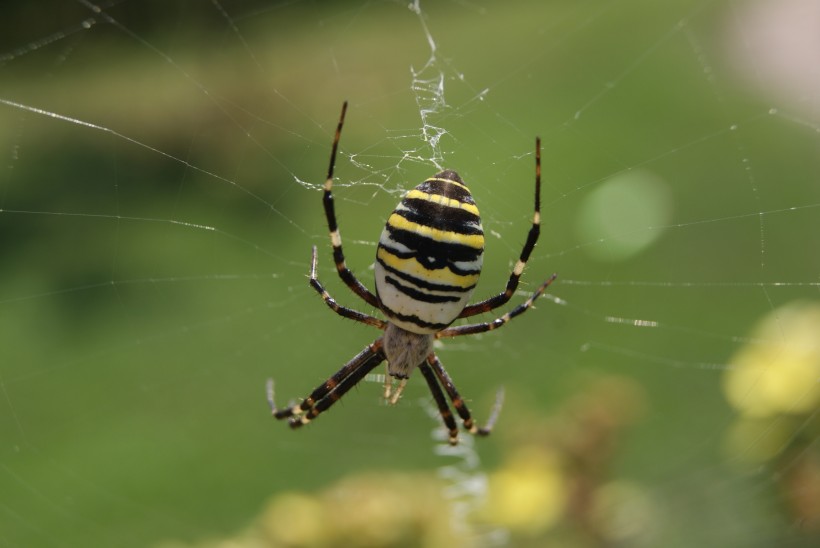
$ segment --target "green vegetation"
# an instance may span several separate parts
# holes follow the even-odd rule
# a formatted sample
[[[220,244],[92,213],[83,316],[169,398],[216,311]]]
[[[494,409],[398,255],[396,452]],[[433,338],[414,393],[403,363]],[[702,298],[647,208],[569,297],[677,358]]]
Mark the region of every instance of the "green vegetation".
[[[816,120],[800,108],[749,84],[727,53],[728,24],[741,18],[727,2],[629,0],[622,2],[557,2],[423,3],[420,18],[405,3],[222,2],[229,20],[211,3],[116,2],[99,15],[79,3],[35,10],[24,5],[0,8],[0,191],[0,546],[101,546],[198,545],[218,539],[317,546],[333,537],[332,523],[306,516],[307,537],[277,537],[282,509],[331,514],[366,500],[381,500],[409,518],[368,544],[418,545],[422,534],[469,546],[474,538],[426,517],[431,510],[451,511],[454,498],[425,498],[459,486],[440,470],[466,461],[436,454],[425,384],[414,376],[397,407],[382,405],[380,382],[364,382],[330,412],[297,433],[269,417],[264,380],[275,377],[278,400],[302,397],[377,336],[376,331],[332,315],[306,283],[311,246],[318,245],[320,277],[338,301],[370,313],[334,275],[320,194],[340,103],[350,101],[335,190],[348,263],[371,287],[375,241],[401,194],[434,172],[436,151],[423,140],[420,112],[436,102],[422,81],[442,82],[446,104],[426,116],[428,127],[444,128],[439,152],[470,186],[489,234],[478,299],[502,289],[531,219],[534,136],[544,140],[543,234],[522,280],[525,293],[556,270],[560,276],[537,308],[496,333],[446,342],[437,351],[479,421],[487,415],[500,384],[508,397],[493,436],[474,443],[481,463],[468,471],[488,481],[487,493],[455,498],[474,505],[459,523],[472,531],[507,531],[516,545],[599,546],[618,541],[633,546],[812,546],[820,533],[804,511],[816,501],[817,405],[810,390],[795,396],[802,404],[767,419],[784,428],[755,430],[764,441],[781,440],[781,459],[762,460],[752,474],[745,457],[725,451],[727,436],[737,436],[735,410],[752,407],[753,389],[733,408],[723,391],[734,356],[761,341],[753,330],[759,320],[795,299],[816,300],[820,260],[813,234],[820,233]],[[596,214],[611,198],[635,208],[624,234]],[[798,467],[806,489],[781,480]],[[506,499],[544,512],[515,512]],[[425,28],[438,47],[432,60]],[[385,507],[371,504],[377,522]]]

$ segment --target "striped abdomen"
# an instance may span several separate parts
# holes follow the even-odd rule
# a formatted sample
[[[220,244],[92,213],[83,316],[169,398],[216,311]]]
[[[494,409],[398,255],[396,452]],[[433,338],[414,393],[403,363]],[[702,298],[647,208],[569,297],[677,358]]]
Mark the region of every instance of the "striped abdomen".
[[[405,330],[417,333],[434,333],[451,324],[466,305],[478,280],[482,265],[484,238],[478,210],[468,189],[456,172],[447,170],[437,174],[407,193],[389,218],[379,241],[375,271],[376,289],[383,311],[390,321]]]

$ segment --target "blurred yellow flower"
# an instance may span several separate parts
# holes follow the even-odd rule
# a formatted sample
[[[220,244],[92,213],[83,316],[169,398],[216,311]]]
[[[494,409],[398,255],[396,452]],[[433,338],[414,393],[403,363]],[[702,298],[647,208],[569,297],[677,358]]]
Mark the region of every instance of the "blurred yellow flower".
[[[816,409],[820,399],[820,303],[793,303],[773,311],[761,321],[753,333],[751,342],[747,343],[733,358],[730,363],[731,368],[724,378],[724,393],[731,404],[746,417],[768,417],[779,414],[799,414],[811,412]]]
[[[725,448],[729,456],[738,458],[741,462],[756,463],[768,461],[777,456],[787,445],[793,433],[794,424],[780,422],[772,423],[771,419],[749,418],[739,418],[729,429],[725,441]]]
[[[750,339],[730,361],[730,367],[723,379],[723,390],[728,401],[740,414],[739,419],[729,428],[724,446],[729,456],[745,463],[757,463],[769,461],[787,453],[794,439],[795,422],[815,412],[820,404],[820,303],[794,302],[776,309],[763,318],[752,333]]]
[[[515,531],[531,534],[543,532],[558,521],[562,516],[568,492],[564,475],[558,455],[545,449],[533,446],[518,448],[507,460],[506,465],[490,475],[490,493],[485,510],[487,520]]]
[[[260,527],[265,533],[265,537],[284,545],[297,546],[317,546],[327,539],[325,534],[327,530],[324,526],[326,519],[325,507],[318,498],[299,493],[283,493],[271,501],[262,515],[260,521]]]
[[[259,533],[254,538],[264,546],[314,547],[335,546],[364,547],[387,546],[463,546],[453,530],[451,504],[442,496],[440,483],[430,476],[394,473],[352,475],[316,495],[298,494],[283,494],[275,497],[258,521]]]

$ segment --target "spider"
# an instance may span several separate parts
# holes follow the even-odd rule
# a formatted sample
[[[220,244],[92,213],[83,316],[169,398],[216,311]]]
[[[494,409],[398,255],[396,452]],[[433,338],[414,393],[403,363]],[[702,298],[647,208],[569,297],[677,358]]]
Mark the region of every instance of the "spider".
[[[340,316],[378,328],[384,332],[300,403],[278,408],[274,401],[272,378],[267,384],[267,395],[272,414],[277,419],[288,419],[291,427],[296,428],[307,424],[329,408],[385,359],[388,367],[383,397],[392,405],[397,402],[412,371],[418,368],[425,379],[448,432],[450,445],[458,444],[458,427],[445,397],[446,393],[467,431],[478,436],[489,435],[501,408],[504,393],[500,391],[487,423],[481,427],[476,424],[463,400],[433,349],[433,340],[487,332],[501,327],[530,308],[557,276],[553,274],[523,303],[492,321],[450,327],[455,320],[491,311],[507,303],[513,295],[540,234],[540,139],[536,138],[536,168],[534,216],[525,244],[502,292],[475,304],[467,304],[478,280],[482,265],[484,238],[478,210],[465,182],[452,170],[441,171],[408,192],[388,219],[378,244],[375,268],[376,293],[369,291],[347,267],[336,217],[332,189],[335,162],[347,107],[344,101],[333,141],[323,200],[336,269],[343,282],[367,304],[382,311],[386,321],[341,305],[325,290],[317,276],[317,249],[313,246],[309,282],[330,309]],[[394,392],[394,379],[401,380]]]

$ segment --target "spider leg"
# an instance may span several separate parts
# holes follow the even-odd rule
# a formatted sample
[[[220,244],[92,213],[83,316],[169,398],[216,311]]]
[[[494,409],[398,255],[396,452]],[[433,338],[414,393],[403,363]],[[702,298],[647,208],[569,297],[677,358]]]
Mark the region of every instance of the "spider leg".
[[[495,403],[491,411],[490,416],[483,428],[476,425],[463,399],[458,392],[454,384],[438,358],[434,353],[427,358],[427,362],[434,372],[439,382],[444,388],[451,400],[456,411],[462,420],[465,429],[474,435],[485,436],[489,435],[500,413],[504,397],[504,393],[503,388],[498,391]]]
[[[536,138],[536,169],[535,200],[533,220],[525,243],[518,260],[514,266],[507,283],[504,291],[490,298],[475,304],[466,306],[457,317],[464,318],[493,310],[507,303],[514,294],[518,286],[520,278],[539,237],[540,231],[540,201],[541,179],[541,151],[540,138]]]
[[[435,401],[443,421],[449,433],[449,440],[450,445],[458,445],[458,428],[452,413],[448,405],[445,397],[439,385],[435,374],[428,364],[430,359],[428,358],[427,362],[420,363],[419,368],[425,379]]]
[[[368,373],[385,359],[382,349],[382,340],[378,339],[353,358],[331,377],[319,386],[306,398],[301,403],[282,408],[277,408],[273,396],[273,381],[269,379],[267,387],[268,399],[272,414],[277,419],[289,418],[290,427],[296,428],[308,423],[338,400],[351,388],[365,377]]]
[[[335,213],[334,199],[332,193],[333,175],[340,137],[348,104],[346,100],[343,104],[333,143],[326,181],[324,185],[323,204],[327,220],[330,238],[332,243],[334,260],[338,274],[344,283],[357,295],[373,307],[380,308],[377,297],[364,286],[347,267],[344,256],[341,237],[339,231]]]
[[[548,278],[526,301],[503,315],[489,322],[464,325],[454,327],[450,327],[436,333],[435,338],[453,337],[481,333],[493,330],[503,326],[513,318],[523,313],[533,306],[535,301],[557,277],[557,273]]]
[[[383,330],[386,328],[387,323],[377,318],[340,305],[332,298],[319,281],[316,273],[317,259],[317,248],[313,245],[310,274],[310,285],[317,291],[324,301],[334,312],[343,317],[376,327]]]

